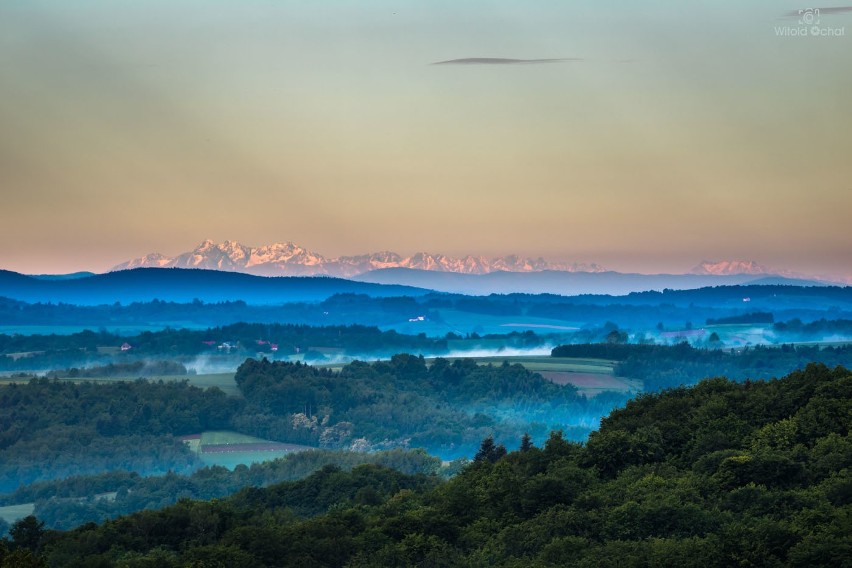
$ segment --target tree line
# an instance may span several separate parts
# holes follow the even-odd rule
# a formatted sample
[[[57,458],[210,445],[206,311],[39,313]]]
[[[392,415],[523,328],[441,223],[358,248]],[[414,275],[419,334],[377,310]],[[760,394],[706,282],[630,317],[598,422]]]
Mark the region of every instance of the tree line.
[[[204,467],[187,476],[170,471],[164,475],[142,476],[135,472],[125,471],[106,472],[98,475],[76,476],[60,480],[37,482],[0,497],[0,506],[27,503],[35,503],[34,515],[48,528],[68,530],[90,522],[98,522],[143,510],[155,510],[174,504],[180,499],[208,500],[228,496],[246,487],[263,487],[280,482],[301,479],[327,466],[334,466],[346,472],[361,464],[376,464],[410,475],[429,475],[452,471],[449,467],[441,469],[441,460],[421,450],[394,449],[380,452],[353,452],[338,450],[307,450],[265,462],[238,466],[232,470],[221,466]],[[7,532],[0,529],[0,536]]]
[[[626,400],[626,396],[584,398],[573,387],[556,385],[518,365],[478,365],[471,360],[436,360],[428,365],[423,357],[401,354],[383,362],[353,362],[336,371],[302,364],[248,359],[240,367],[235,378],[242,397],[229,397],[217,388],[203,390],[182,382],[145,381],[74,382],[63,379],[35,378],[26,383],[0,386],[0,492],[9,492],[26,483],[125,469],[148,475],[174,471],[188,474],[202,465],[177,437],[211,430],[232,430],[270,440],[333,449],[379,450],[397,448],[423,448],[448,460],[473,455],[480,440],[491,434],[499,441],[516,438],[526,431],[541,442],[552,428],[562,428],[571,439],[584,439],[606,412]]]
[[[186,362],[198,356],[220,358],[235,365],[244,358],[260,354],[272,357],[301,355],[308,359],[321,360],[325,358],[322,351],[328,349],[352,356],[388,356],[393,353],[415,352],[439,355],[449,352],[448,340],[453,340],[453,349],[476,348],[477,344],[469,334],[466,342],[458,342],[461,336],[428,337],[424,334],[412,335],[365,325],[317,326],[290,324],[237,323],[202,330],[165,328],[159,331],[146,331],[132,335],[122,335],[102,330],[96,332],[90,330],[64,335],[19,335],[0,334],[0,371],[6,371],[101,366],[117,363],[124,364],[142,359],[165,358]],[[530,331],[488,335],[483,338],[499,340],[504,347],[527,348],[542,345],[547,339]],[[125,342],[130,347],[127,351],[115,353]]]
[[[802,345],[757,346],[735,351],[694,347],[685,342],[674,345],[646,345],[609,342],[609,343],[564,345],[554,348],[551,353],[553,357],[581,357],[598,358],[616,361],[614,371],[617,375],[639,379],[643,381],[645,391],[657,391],[662,389],[694,384],[705,377],[724,376],[734,380],[763,379],[782,376],[796,369],[801,369],[811,362],[820,362],[829,366],[848,365],[852,362],[852,345],[826,347]]]

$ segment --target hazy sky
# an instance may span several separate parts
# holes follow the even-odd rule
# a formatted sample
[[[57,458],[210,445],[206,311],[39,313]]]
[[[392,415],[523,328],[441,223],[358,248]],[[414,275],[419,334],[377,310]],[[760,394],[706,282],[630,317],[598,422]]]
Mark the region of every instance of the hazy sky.
[[[775,28],[798,28],[798,18],[784,15],[804,6],[785,1],[430,1],[73,1],[0,0],[0,268],[31,272],[97,271],[148,252],[178,254],[209,238],[257,245],[289,240],[327,256],[386,250],[456,254],[524,254],[646,272],[687,270],[702,259],[751,259],[775,267],[852,277],[852,10],[822,10],[818,29],[845,29],[843,36],[783,37]]]

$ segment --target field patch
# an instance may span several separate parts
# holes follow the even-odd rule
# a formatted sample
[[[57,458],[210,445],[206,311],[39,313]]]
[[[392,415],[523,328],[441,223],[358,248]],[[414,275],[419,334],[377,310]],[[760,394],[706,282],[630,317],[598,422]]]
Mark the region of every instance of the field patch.
[[[187,381],[191,385],[201,388],[217,387],[228,395],[237,396],[242,396],[236,384],[234,372],[223,373],[172,375],[165,375],[143,376],[150,381],[179,382]],[[131,381],[140,377],[89,377],[81,376],[72,378],[63,377],[54,380],[80,383],[85,382],[108,382]],[[0,384],[27,383],[33,377],[29,375],[17,377],[11,372],[8,376],[0,377]]]
[[[553,357],[545,355],[527,355],[525,356],[507,356],[473,357],[477,364],[484,365],[488,364],[499,365],[505,361],[511,364],[520,364],[530,371],[539,373],[543,378],[560,385],[570,384],[578,388],[579,393],[587,397],[591,397],[604,392],[611,391],[624,393],[641,391],[643,387],[642,381],[628,378],[615,376],[614,369],[616,362],[604,359],[584,358]]]
[[[548,355],[512,355],[502,356],[498,355],[483,357],[470,357],[479,364],[484,364],[500,365],[505,361],[511,364],[520,364],[531,371],[556,371],[612,374],[616,362],[603,359],[583,358],[552,357]],[[469,357],[458,357],[456,358],[448,358],[449,360],[460,359],[467,359]]]
[[[32,515],[35,507],[35,503],[25,503],[27,504],[22,504],[0,507],[0,518],[7,522],[9,525],[20,519]]]
[[[269,441],[263,439],[231,431],[205,431],[200,436],[200,447],[211,445],[235,445],[259,443],[264,443]]]
[[[578,388],[579,393],[587,397],[591,397],[606,391],[612,391],[624,393],[642,391],[642,381],[615,376],[610,374],[563,371],[539,371],[542,377],[557,384],[564,385],[569,384]]]
[[[208,431],[196,436],[187,436],[182,438],[192,451],[207,465],[221,465],[232,469],[238,465],[249,465],[282,457],[295,452],[313,449],[312,447],[271,441],[231,431]]]
[[[227,394],[235,396],[242,396],[236,384],[234,371],[227,373],[214,373],[193,375],[189,374],[181,377],[175,377],[176,380],[188,380],[191,385],[201,388],[217,387]]]
[[[190,385],[203,388],[217,387],[228,395],[237,396],[242,396],[235,381],[235,372],[227,372],[225,373],[189,374],[183,375],[164,375],[145,377],[153,381],[161,380],[165,382],[180,382],[187,381]]]

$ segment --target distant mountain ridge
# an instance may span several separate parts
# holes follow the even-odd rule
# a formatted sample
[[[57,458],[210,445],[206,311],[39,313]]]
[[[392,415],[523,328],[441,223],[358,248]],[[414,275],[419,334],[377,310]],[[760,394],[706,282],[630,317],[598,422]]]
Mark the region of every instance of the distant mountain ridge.
[[[363,294],[373,297],[417,296],[429,292],[408,286],[366,283],[330,277],[265,277],[225,271],[151,268],[140,268],[68,279],[46,279],[29,276],[0,269],[0,296],[33,303],[39,302],[66,303],[84,305],[142,302],[156,300],[187,303],[196,299],[209,303],[240,300],[255,305],[301,302],[319,302],[337,294]]]
[[[751,275],[766,275],[770,274],[781,275],[787,275],[777,271],[773,271],[753,261],[737,260],[709,261],[704,260],[689,272],[698,275],[738,275],[742,274]]]
[[[95,272],[83,271],[65,274],[34,274],[28,275],[33,278],[41,280],[68,280],[87,277],[95,275]]]
[[[406,269],[419,271],[468,275],[484,275],[503,272],[514,273],[540,273],[544,272],[601,274],[613,273],[596,263],[573,263],[548,261],[541,257],[531,258],[514,255],[491,257],[469,255],[460,257],[420,252],[407,257],[388,250],[355,256],[327,257],[290,242],[278,243],[252,247],[231,240],[220,243],[207,239],[192,250],[172,257],[156,252],[118,264],[110,270],[117,271],[138,268],[189,268],[237,272],[262,276],[313,276],[320,275],[344,278],[359,278],[371,272],[392,269]],[[814,279],[808,276],[788,271],[771,269],[752,260],[704,260],[686,274],[696,276],[780,276],[797,279]]]
[[[597,264],[551,262],[541,258],[527,258],[514,255],[492,258],[477,256],[452,257],[447,255],[422,252],[406,257],[390,251],[384,251],[361,255],[327,258],[291,242],[279,243],[250,248],[235,241],[226,241],[218,244],[208,238],[193,250],[171,257],[158,253],[149,254],[120,264],[111,269],[115,271],[137,268],[194,268],[238,272],[264,276],[303,276],[324,275],[347,278],[360,275],[374,270],[398,268],[466,274],[487,274],[495,272],[539,272],[543,271],[578,272],[605,272],[604,268]]]
[[[554,294],[564,296],[599,294],[619,296],[636,292],[672,290],[686,290],[717,286],[756,285],[824,286],[828,283],[815,280],[791,278],[769,274],[641,274],[606,271],[593,273],[584,272],[542,271],[530,273],[496,272],[485,274],[464,274],[400,268],[373,270],[352,279],[363,282],[412,286],[443,292],[472,295],[524,293],[529,294]]]
[[[318,302],[336,294],[364,294],[374,297],[417,296],[433,291],[473,295],[522,293],[570,296],[589,294],[627,295],[633,292],[694,289],[710,286],[757,285],[823,286],[824,282],[794,279],[771,275],[725,275],[665,274],[651,275],[608,272],[591,273],[587,272],[543,271],[526,273],[499,271],[486,274],[471,274],[402,268],[392,268],[373,270],[351,279],[323,276],[267,277],[222,270],[161,268],[137,268],[74,278],[47,279],[0,269],[0,296],[28,302],[59,302],[88,305],[158,300],[188,303],[196,298],[206,302],[242,300],[250,304],[277,304],[291,302]]]

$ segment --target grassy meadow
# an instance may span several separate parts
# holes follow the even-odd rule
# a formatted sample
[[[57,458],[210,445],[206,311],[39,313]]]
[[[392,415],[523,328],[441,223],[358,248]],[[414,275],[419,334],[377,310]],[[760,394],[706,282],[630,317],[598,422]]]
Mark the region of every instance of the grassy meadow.
[[[315,448],[293,444],[287,444],[275,442],[231,431],[208,431],[201,433],[200,438],[184,441],[206,466],[215,465],[227,467],[231,470],[238,465],[249,465],[286,456],[294,452],[306,450]]]
[[[544,378],[560,385],[570,384],[578,388],[579,392],[585,396],[590,397],[603,392],[612,391],[625,393],[642,391],[642,380],[614,376],[614,370],[615,362],[603,359],[581,358],[557,358],[544,355],[542,356],[510,356],[478,357],[472,358],[479,364],[489,364],[498,365],[506,361],[512,364],[520,364],[531,371],[538,372]]]
[[[23,504],[12,505],[0,507],[0,518],[7,522],[10,525],[19,519],[32,515],[35,507],[35,503],[25,503]]]

